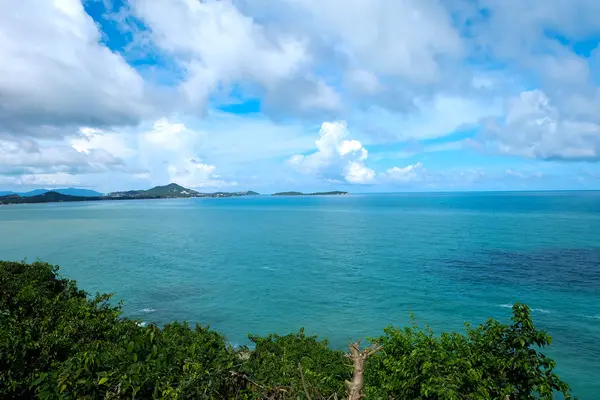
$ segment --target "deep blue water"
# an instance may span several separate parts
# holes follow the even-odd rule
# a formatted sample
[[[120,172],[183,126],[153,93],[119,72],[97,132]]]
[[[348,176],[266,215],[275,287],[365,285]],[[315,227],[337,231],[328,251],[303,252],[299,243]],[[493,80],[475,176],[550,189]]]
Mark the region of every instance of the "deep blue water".
[[[40,259],[61,265],[62,273],[74,279],[89,292],[116,292],[116,298],[125,300],[127,315],[148,322],[165,323],[176,319],[209,324],[235,343],[247,343],[247,334],[286,333],[305,327],[306,331],[329,339],[333,346],[344,346],[349,338],[377,336],[387,324],[406,325],[412,310],[418,321],[428,324],[436,331],[463,329],[463,322],[480,323],[492,317],[507,321],[510,316],[510,305],[518,301],[530,304],[536,325],[548,331],[555,339],[548,352],[557,360],[559,372],[581,399],[599,399],[600,393],[600,192],[354,195],[339,197],[255,197],[220,199],[191,199],[0,206],[0,259]]]

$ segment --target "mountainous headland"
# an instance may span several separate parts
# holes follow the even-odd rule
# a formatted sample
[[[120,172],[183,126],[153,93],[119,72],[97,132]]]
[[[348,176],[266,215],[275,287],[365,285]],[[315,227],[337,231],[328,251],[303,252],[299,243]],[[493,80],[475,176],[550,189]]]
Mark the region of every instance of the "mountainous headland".
[[[328,196],[343,195],[347,195],[348,193],[349,192],[341,191],[333,191],[323,192],[305,193],[293,191],[289,191],[285,192],[280,192],[272,194],[272,196]]]
[[[190,189],[186,188],[175,183],[162,186],[157,186],[147,190],[133,190],[118,192],[114,192],[104,195],[98,192],[88,191],[85,189],[63,189],[52,191],[39,189],[25,193],[3,192],[10,194],[0,196],[0,205],[7,204],[27,204],[34,203],[67,202],[92,201],[115,200],[152,199],[175,198],[210,197],[215,198],[247,196],[258,195],[259,193],[252,191],[226,192],[203,193]],[[66,192],[79,193],[79,195],[73,195]],[[96,193],[98,195],[90,195]]]
[[[37,189],[26,192],[0,191],[0,197],[11,195],[17,195],[21,197],[30,197],[35,196],[42,195],[48,192],[56,192],[65,195],[77,196],[86,197],[99,197],[105,194],[92,190],[88,189],[74,188],[60,188],[58,189]]]
[[[17,194],[13,194],[0,197],[0,205],[11,204],[23,204],[40,203],[63,202],[92,201],[106,199],[102,196],[90,197],[66,195],[54,191],[50,191],[42,194],[30,196],[21,196]]]
[[[158,198],[179,198],[202,197],[234,197],[254,195],[259,195],[259,193],[252,191],[224,192],[202,193],[195,190],[183,187],[175,183],[173,183],[163,186],[157,186],[147,190],[135,190],[120,192],[113,192],[106,195],[106,197],[114,199],[133,198],[139,199]]]

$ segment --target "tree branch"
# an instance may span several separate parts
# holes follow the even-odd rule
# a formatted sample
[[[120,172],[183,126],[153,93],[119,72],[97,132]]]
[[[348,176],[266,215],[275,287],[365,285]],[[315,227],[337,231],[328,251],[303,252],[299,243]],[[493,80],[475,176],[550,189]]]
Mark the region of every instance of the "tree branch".
[[[303,370],[301,364],[301,362],[299,362],[298,365],[300,372],[301,380],[304,392],[305,392],[307,399],[307,400],[311,400],[311,398],[308,392],[304,377]]]

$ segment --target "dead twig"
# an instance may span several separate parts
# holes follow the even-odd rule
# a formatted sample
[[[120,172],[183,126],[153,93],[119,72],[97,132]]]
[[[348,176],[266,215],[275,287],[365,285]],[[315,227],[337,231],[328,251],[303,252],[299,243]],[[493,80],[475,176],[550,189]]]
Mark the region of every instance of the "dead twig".
[[[307,398],[307,400],[312,400],[308,391],[307,388],[305,381],[302,366],[300,361],[298,364],[298,365],[300,373],[302,385]]]

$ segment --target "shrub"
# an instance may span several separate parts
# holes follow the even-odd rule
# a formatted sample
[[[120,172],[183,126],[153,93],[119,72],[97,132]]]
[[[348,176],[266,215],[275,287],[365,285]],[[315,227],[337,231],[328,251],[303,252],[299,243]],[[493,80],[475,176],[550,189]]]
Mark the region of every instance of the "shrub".
[[[381,351],[369,360],[366,375],[368,396],[373,398],[440,399],[505,399],[507,395],[511,399],[552,399],[554,391],[562,392],[566,399],[570,399],[569,386],[560,380],[554,371],[555,363],[538,350],[543,347],[551,343],[550,335],[534,327],[528,306],[516,303],[513,307],[512,324],[506,325],[492,319],[477,328],[466,325],[466,334],[446,333],[436,336],[428,329],[422,330],[416,325],[403,329],[390,327],[384,330],[385,335],[372,340],[381,347]]]
[[[295,399],[299,396],[304,397],[307,392],[315,398],[331,398],[335,395],[342,399],[345,391],[344,381],[351,378],[352,372],[351,366],[343,351],[329,349],[327,341],[319,341],[315,336],[306,336],[301,329],[299,333],[284,336],[274,335],[269,335],[265,337],[250,336],[251,341],[255,344],[255,350],[250,353],[246,368],[247,374],[262,385],[269,394],[289,397]]]

